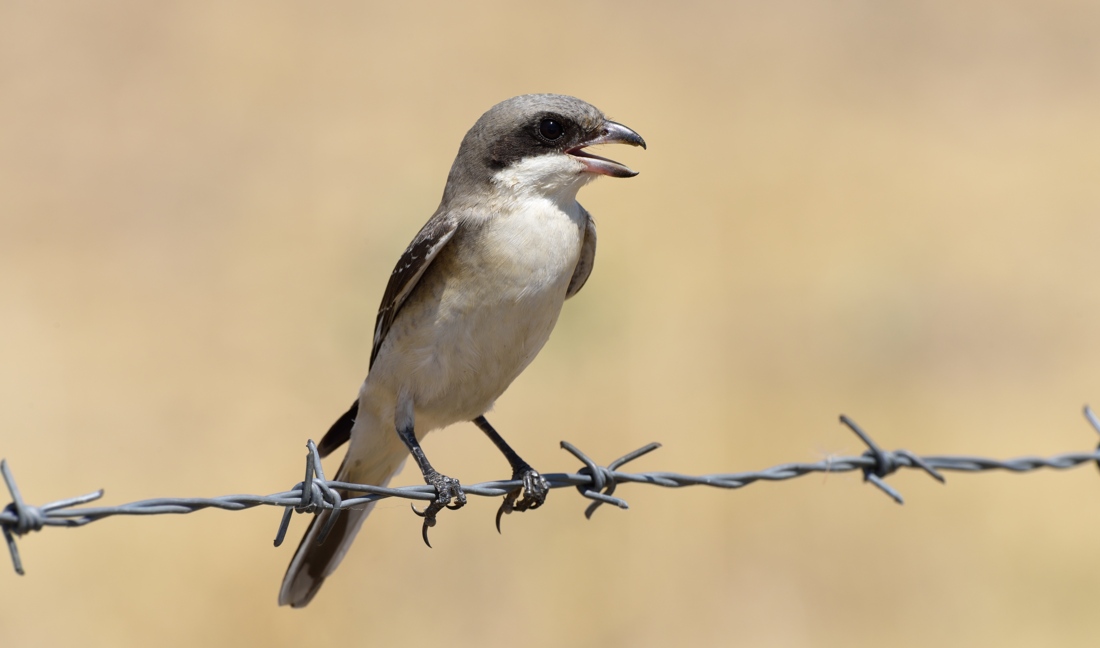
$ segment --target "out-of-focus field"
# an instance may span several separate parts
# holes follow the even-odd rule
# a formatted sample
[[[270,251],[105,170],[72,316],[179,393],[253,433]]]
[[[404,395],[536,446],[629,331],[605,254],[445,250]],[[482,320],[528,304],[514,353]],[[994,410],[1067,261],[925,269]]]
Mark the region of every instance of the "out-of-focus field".
[[[318,438],[355,395],[365,372],[376,307],[395,258],[435,207],[461,135],[494,102],[529,91],[579,95],[644,135],[650,149],[606,152],[643,172],[635,180],[602,180],[580,194],[601,227],[597,269],[582,294],[568,303],[551,343],[500,401],[491,420],[532,464],[549,473],[578,468],[557,444],[567,438],[603,462],[654,439],[665,447],[632,467],[697,474],[752,469],[863,451],[835,416],[849,413],[887,447],[1002,457],[1087,450],[1098,440],[1079,415],[1085,401],[1100,402],[1100,6],[1096,2],[562,2],[554,4],[181,2],[5,3],[0,9],[0,446],[28,500],[37,504],[105,487],[107,505],[149,497],[278,492],[301,478],[305,439]],[[898,646],[1095,646],[1100,580],[1100,477],[1088,466],[1067,473],[950,475],[946,488],[912,472],[890,478],[908,499],[901,508],[851,474],[810,477],[731,492],[622,486],[630,511],[603,509],[586,523],[578,494],[559,489],[541,510],[504,519],[502,537],[491,528],[497,502],[482,499],[442,516],[427,550],[406,502],[382,503],[341,569],[304,612],[276,607],[276,589],[306,520],[296,517],[286,546],[271,548],[279,510],[103,521],[81,530],[50,529],[21,540],[25,578],[0,567],[0,646],[30,646]],[[467,483],[507,476],[506,463],[471,424],[430,436],[425,448],[437,467]],[[410,469],[396,483],[419,483]]]

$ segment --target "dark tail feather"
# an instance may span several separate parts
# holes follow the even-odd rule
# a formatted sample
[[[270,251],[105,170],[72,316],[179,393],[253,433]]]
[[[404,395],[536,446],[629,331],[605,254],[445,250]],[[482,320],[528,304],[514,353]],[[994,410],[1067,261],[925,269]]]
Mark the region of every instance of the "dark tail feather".
[[[326,510],[312,520],[285,574],[279,596],[279,604],[295,607],[304,607],[310,602],[322,585],[326,577],[332,573],[345,555],[354,537],[373,505],[369,505],[363,509],[342,511],[322,544],[317,545],[317,538],[322,528],[333,512]]]
[[[279,595],[279,604],[295,607],[304,607],[311,601],[327,577],[332,574],[343,559],[366,518],[374,508],[375,501],[359,507],[342,511],[322,544],[317,544],[318,536],[333,512],[325,511],[313,518],[284,576]],[[358,460],[349,465],[347,456],[336,475],[336,480],[385,486],[400,469],[407,454],[402,446],[397,446],[397,451],[376,457],[363,468]],[[345,499],[359,494],[340,491],[341,496]]]
[[[337,419],[323,437],[318,445],[318,451],[321,457],[325,457],[349,440],[351,431],[358,413],[358,400],[356,400],[346,412]]]

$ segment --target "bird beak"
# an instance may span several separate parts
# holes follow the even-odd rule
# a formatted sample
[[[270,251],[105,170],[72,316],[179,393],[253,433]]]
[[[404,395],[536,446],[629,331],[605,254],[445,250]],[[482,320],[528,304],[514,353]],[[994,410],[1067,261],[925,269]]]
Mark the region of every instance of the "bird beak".
[[[642,137],[628,127],[613,121],[605,121],[602,127],[598,129],[585,141],[581,145],[568,149],[564,152],[574,157],[584,164],[588,173],[621,178],[637,176],[638,172],[632,170],[626,166],[612,160],[591,154],[584,150],[586,147],[603,144],[618,143],[646,148],[646,144]]]

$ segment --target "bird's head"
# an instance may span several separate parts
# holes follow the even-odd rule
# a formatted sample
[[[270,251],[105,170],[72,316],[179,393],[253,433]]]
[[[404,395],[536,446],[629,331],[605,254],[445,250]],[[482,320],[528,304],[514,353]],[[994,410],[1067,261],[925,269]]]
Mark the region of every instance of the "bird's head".
[[[486,182],[516,192],[549,195],[575,195],[581,186],[601,175],[621,178],[634,176],[638,173],[618,162],[589,153],[587,147],[601,144],[622,143],[645,148],[645,142],[640,135],[623,125],[609,120],[595,107],[574,97],[550,94],[536,94],[515,97],[499,103],[484,114],[465,136],[448,179],[447,194],[482,188]]]

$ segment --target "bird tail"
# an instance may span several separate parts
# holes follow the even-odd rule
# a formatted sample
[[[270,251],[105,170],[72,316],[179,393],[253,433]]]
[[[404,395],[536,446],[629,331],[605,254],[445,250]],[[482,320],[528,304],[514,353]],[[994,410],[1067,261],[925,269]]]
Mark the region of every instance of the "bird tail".
[[[316,594],[326,578],[333,573],[346,554],[363,523],[374,507],[375,501],[360,508],[343,510],[322,543],[318,545],[318,538],[333,512],[325,511],[314,517],[297,549],[284,577],[279,594],[278,605],[289,605],[296,608],[307,606]],[[370,455],[368,460],[352,462],[354,468],[349,465],[349,460],[356,448],[352,445],[334,480],[357,483],[386,486],[392,477],[399,472],[407,455],[407,451],[403,453],[383,452]],[[340,491],[342,497],[349,497],[347,493]]]

